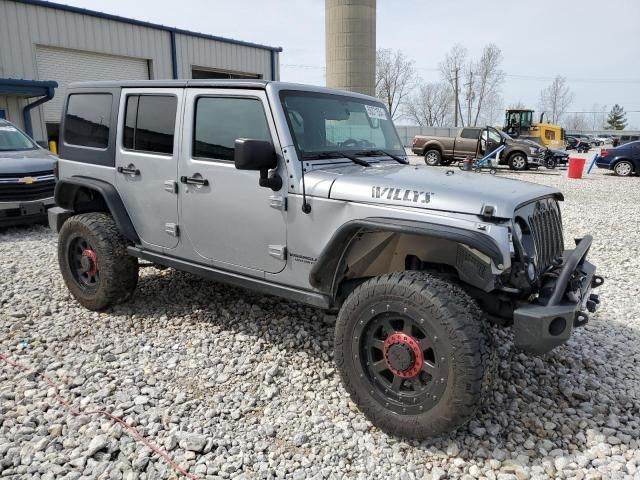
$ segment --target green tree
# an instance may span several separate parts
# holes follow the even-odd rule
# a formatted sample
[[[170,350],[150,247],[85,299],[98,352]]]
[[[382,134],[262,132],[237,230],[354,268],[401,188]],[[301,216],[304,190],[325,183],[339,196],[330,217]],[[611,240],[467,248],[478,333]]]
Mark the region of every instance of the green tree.
[[[622,130],[627,126],[626,111],[625,113],[624,108],[617,104],[616,103],[612,108],[608,115],[606,123],[606,129],[615,130]]]

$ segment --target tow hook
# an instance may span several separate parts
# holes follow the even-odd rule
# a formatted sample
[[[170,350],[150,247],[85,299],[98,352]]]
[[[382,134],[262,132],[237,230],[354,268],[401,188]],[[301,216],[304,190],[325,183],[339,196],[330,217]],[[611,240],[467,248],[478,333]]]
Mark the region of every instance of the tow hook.
[[[596,288],[600,286],[604,283],[604,281],[603,277],[596,275],[594,275],[592,279],[591,286],[592,288]]]
[[[588,311],[592,313],[596,311],[599,307],[600,306],[600,302],[599,295],[594,293],[591,293],[589,298],[587,301],[586,306]]]
[[[574,320],[573,324],[574,328],[581,327],[587,324],[589,320],[589,318],[587,314],[583,312],[577,312],[574,318]]]

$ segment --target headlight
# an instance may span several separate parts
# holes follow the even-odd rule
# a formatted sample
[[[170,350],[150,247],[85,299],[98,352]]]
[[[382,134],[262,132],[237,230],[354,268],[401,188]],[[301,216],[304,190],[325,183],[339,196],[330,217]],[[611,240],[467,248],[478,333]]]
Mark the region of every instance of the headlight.
[[[531,146],[529,149],[531,155],[537,155],[540,151],[540,149],[536,147]]]

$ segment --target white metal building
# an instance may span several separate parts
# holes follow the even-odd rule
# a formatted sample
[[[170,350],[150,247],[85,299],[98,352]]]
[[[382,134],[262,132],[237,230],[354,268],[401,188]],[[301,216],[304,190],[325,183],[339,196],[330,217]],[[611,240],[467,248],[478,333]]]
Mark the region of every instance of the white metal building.
[[[57,137],[62,105],[66,87],[71,82],[89,80],[176,79],[205,78],[244,78],[279,79],[279,48],[188,31],[40,0],[0,0],[0,118],[5,117],[31,134],[40,143]]]

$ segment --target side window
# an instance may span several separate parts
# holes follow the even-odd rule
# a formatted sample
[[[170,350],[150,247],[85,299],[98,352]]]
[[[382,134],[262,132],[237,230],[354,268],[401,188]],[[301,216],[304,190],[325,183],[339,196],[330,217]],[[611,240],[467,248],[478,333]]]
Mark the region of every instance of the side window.
[[[108,147],[112,102],[112,94],[73,94],[69,96],[65,118],[64,141],[69,144],[78,146],[104,149]]]
[[[239,138],[248,138],[272,142],[264,110],[261,102],[257,99],[241,98],[201,97],[196,100],[196,109],[192,153],[194,158],[207,158],[233,161],[235,140]]]
[[[177,104],[177,97],[170,95],[128,95],[126,103],[123,146],[131,150],[171,155],[173,151]]]
[[[461,131],[460,136],[462,138],[469,139],[473,139],[478,140],[480,131],[477,129],[469,128],[465,128]]]

